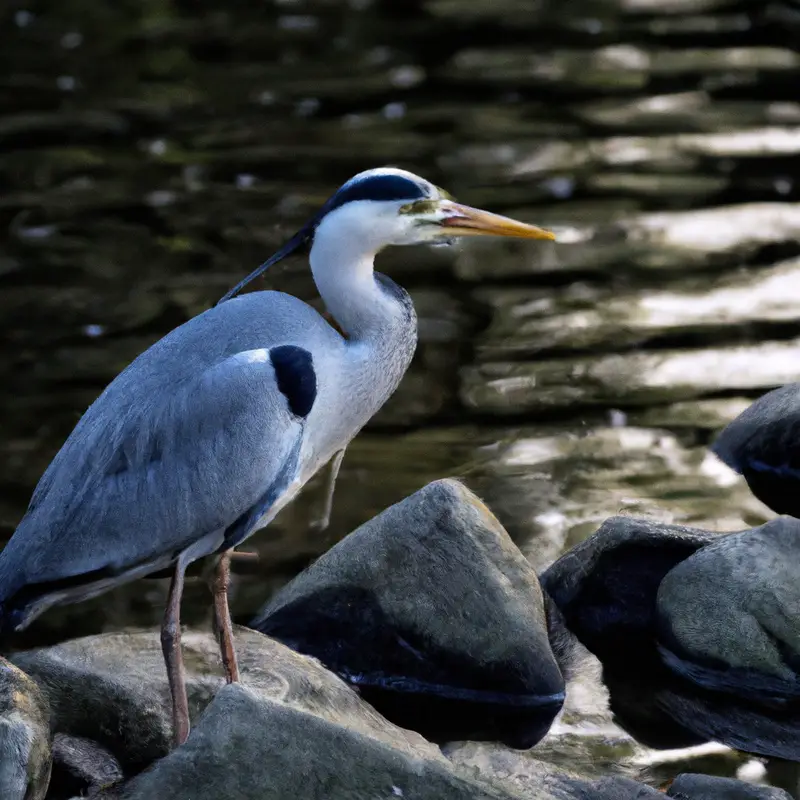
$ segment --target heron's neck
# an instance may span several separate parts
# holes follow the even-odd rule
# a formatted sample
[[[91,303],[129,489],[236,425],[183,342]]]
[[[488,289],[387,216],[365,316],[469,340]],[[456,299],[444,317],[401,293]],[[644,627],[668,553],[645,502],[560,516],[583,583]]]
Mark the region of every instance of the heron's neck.
[[[343,235],[321,227],[316,234],[310,255],[312,273],[319,292],[327,308],[349,340],[363,340],[384,336],[407,318],[408,312],[401,301],[383,288],[376,280],[374,270],[374,259],[378,248],[363,241],[363,237]]]

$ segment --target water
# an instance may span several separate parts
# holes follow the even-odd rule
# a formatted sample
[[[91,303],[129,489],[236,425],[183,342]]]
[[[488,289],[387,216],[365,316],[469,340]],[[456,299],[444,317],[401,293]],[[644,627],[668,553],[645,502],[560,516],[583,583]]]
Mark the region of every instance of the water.
[[[0,379],[0,537],[10,536],[41,473],[86,406],[131,359],[168,330],[207,307],[283,242],[338,185],[360,169],[390,163],[419,172],[467,202],[555,228],[561,244],[477,242],[456,249],[399,249],[382,255],[379,267],[409,288],[419,309],[421,343],[414,365],[394,398],[352,445],[342,466],[331,528],[322,536],[307,528],[322,500],[318,480],[269,529],[250,542],[263,558],[238,565],[232,593],[234,612],[244,620],[286,579],[355,526],[435,477],[458,476],[483,496],[533,563],[541,568],[615,512],[644,513],[720,531],[758,524],[772,516],[705,448],[715,432],[763,390],[800,377],[800,304],[787,288],[800,271],[800,191],[793,177],[800,141],[798,14],[792,3],[737,0],[583,0],[567,4],[510,0],[285,0],[258,4],[206,2],[85,3],[11,0],[0,14],[4,46],[0,51],[0,287]],[[32,643],[127,625],[157,623],[166,589],[162,581],[145,581],[90,603],[49,613],[29,634]],[[265,284],[315,300],[303,259],[294,259]],[[186,622],[207,624],[206,591],[198,579],[187,586]]]

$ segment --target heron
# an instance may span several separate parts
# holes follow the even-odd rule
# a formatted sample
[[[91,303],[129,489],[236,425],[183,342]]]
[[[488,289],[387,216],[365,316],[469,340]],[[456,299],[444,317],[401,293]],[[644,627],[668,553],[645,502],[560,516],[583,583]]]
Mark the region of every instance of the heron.
[[[189,734],[189,716],[180,640],[180,604],[186,568],[200,558],[210,558],[215,625],[226,681],[239,680],[227,594],[232,550],[269,523],[315,473],[330,463],[322,528],[329,519],[335,481],[347,445],[396,390],[414,355],[417,339],[416,313],[409,293],[373,267],[376,254],[388,245],[449,244],[456,237],[486,235],[551,240],[555,234],[536,226],[457,203],[447,192],[411,172],[386,166],[361,172],[342,185],[283,247],[211,307],[168,333],[131,362],[87,409],[38,482],[24,516],[0,556],[0,634],[21,631],[52,605],[83,601],[129,581],[166,570],[172,577],[160,634],[172,701],[173,740],[179,746]],[[276,291],[239,292],[271,266],[308,244],[310,268],[319,293],[338,330],[310,305],[289,294]]]

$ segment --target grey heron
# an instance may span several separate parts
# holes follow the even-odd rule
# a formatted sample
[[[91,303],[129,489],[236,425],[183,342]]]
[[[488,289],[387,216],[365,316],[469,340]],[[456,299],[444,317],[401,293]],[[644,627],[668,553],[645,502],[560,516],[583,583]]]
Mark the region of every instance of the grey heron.
[[[416,312],[407,292],[372,267],[376,254],[386,246],[446,242],[455,236],[494,235],[538,239],[555,239],[549,231],[456,203],[446,192],[410,172],[382,167],[357,174],[332,195],[317,214],[276,253],[212,307],[168,333],[139,356],[113,380],[86,411],[37,484],[25,514],[0,557],[0,632],[21,630],[53,604],[79,602],[142,576],[169,569],[173,573],[162,629],[162,643],[172,697],[175,743],[182,743],[188,734],[189,720],[180,639],[180,602],[187,565],[209,555],[215,559],[213,588],[215,624],[228,683],[238,679],[227,598],[230,552],[256,530],[267,525],[321,467],[332,461],[327,507],[343,450],[395,390],[411,362],[417,342]],[[319,293],[341,333],[301,299],[279,291],[238,292],[266,269],[308,243],[310,266]]]

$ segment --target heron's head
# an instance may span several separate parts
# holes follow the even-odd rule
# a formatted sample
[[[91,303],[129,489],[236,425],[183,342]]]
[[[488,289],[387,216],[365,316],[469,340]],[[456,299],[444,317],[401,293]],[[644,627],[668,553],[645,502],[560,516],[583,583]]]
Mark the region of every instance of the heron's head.
[[[306,243],[315,243],[323,238],[329,241],[355,246],[363,252],[375,253],[387,246],[421,244],[448,244],[458,236],[493,236],[555,240],[554,234],[538,227],[457,203],[447,192],[415,174],[400,169],[385,167],[361,172],[342,185],[324,204],[320,210],[287,244],[225,295],[219,302],[229,299],[269,267],[291,254]]]
[[[534,239],[555,239],[554,234],[540,228],[457,203],[447,192],[415,174],[402,170],[388,167],[364,171],[347,181],[324,205],[314,224],[314,235],[324,232],[330,236],[356,237],[363,241],[366,248],[377,251],[386,246],[421,244],[445,244],[460,236],[506,236]]]

